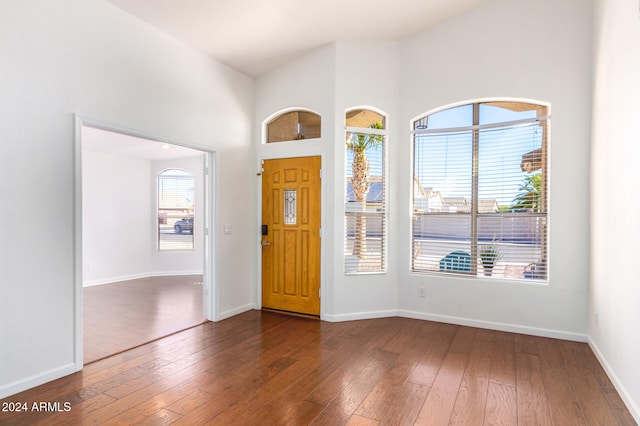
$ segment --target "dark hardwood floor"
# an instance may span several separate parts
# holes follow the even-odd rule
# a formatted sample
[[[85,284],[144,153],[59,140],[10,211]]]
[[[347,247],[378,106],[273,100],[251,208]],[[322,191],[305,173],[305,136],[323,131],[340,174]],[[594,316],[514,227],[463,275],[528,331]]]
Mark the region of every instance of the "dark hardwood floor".
[[[203,314],[202,275],[188,275],[186,276],[167,276],[143,278],[83,288],[83,352],[84,362],[88,363],[117,353],[205,322]]]
[[[251,311],[217,323],[206,323],[86,366],[83,371],[3,400],[30,404],[35,401],[69,403],[70,411],[63,412],[0,413],[0,423],[8,425],[33,424],[57,425],[70,424],[141,424],[335,425],[418,424],[441,425],[634,425],[634,421],[591,351],[586,344],[402,318],[392,318],[332,323],[269,312]]]

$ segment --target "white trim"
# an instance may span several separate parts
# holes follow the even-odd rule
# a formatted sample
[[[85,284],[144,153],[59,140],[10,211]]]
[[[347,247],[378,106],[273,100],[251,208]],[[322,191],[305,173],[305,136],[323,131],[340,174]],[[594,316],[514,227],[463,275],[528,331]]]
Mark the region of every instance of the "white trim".
[[[526,124],[537,123],[541,121],[547,121],[551,119],[550,115],[547,116],[523,119],[502,122],[486,124],[473,125],[454,128],[430,129],[423,129],[411,130],[410,134],[432,134],[451,133],[464,132],[474,130],[478,130],[498,128],[509,127],[513,127]]]
[[[199,275],[204,275],[204,271],[202,270],[193,270],[187,271],[181,270],[183,271],[155,271],[151,272],[149,276],[152,277],[175,276]]]
[[[608,362],[594,341],[589,336],[588,344],[594,353],[599,362],[625,404],[630,413],[636,422],[640,425],[640,407],[633,399]]]
[[[398,310],[387,310],[383,311],[374,311],[354,313],[343,314],[327,315],[324,316],[323,320],[330,322],[339,322],[370,319],[389,318],[396,317],[400,316]]]
[[[194,270],[192,271],[158,271],[111,277],[83,282],[83,287],[88,287],[100,285],[109,284],[125,281],[154,277],[175,276],[204,275],[203,270]]]
[[[2,386],[0,388],[0,399],[3,399],[7,397],[35,387],[51,381],[74,373],[78,371],[82,368],[82,364],[78,365],[75,363],[71,363],[63,366],[34,375],[28,377]]]
[[[347,114],[352,111],[366,111],[373,112],[383,117],[384,123],[384,129],[365,128],[345,125],[345,135],[356,133],[359,134],[371,134],[378,135],[383,137],[382,154],[383,176],[383,201],[382,212],[375,212],[374,214],[382,213],[383,220],[382,233],[382,270],[369,272],[347,270],[347,260],[350,255],[342,255],[342,275],[346,277],[350,277],[366,275],[385,275],[389,273],[389,234],[388,229],[392,215],[390,212],[392,209],[390,201],[389,192],[392,185],[392,178],[389,169],[390,165],[389,156],[389,117],[388,113],[378,108],[370,106],[358,106],[345,109],[345,123]],[[358,211],[360,213],[369,214],[369,212],[363,212],[362,209],[357,209],[356,205],[361,205],[363,202],[345,202],[342,214],[343,223],[346,227],[346,217],[347,213]],[[347,171],[348,164],[346,163],[348,156],[348,148],[344,155],[345,163],[342,167],[344,172],[342,189],[345,190],[348,184]],[[342,235],[342,243],[346,244],[347,236],[344,228]]]
[[[215,165],[217,148],[190,142],[185,142],[131,129],[124,127],[87,118],[74,114],[75,131],[74,152],[75,156],[74,173],[74,264],[74,324],[74,367],[76,372],[83,369],[83,334],[82,329],[83,307],[82,294],[83,288],[82,233],[82,127],[89,127],[154,141],[176,145],[201,151],[204,153],[209,173],[202,178],[209,190],[204,194],[205,208],[205,228],[209,231],[203,242],[205,248],[203,298],[203,312],[206,318],[213,321],[217,320],[218,306],[218,292],[215,262],[215,248],[216,242],[215,223],[215,189],[217,169]],[[50,380],[58,378],[53,376]]]
[[[83,282],[83,287],[88,287],[108,284],[125,281],[139,279],[143,278],[147,278],[151,276],[151,273],[141,273],[137,274],[132,274],[128,275],[111,277],[107,278],[94,280]]]
[[[439,322],[450,324],[474,327],[478,328],[522,334],[580,342],[586,343],[588,338],[586,334],[534,327],[504,323],[478,320],[467,318],[425,313],[413,311],[399,310],[399,316],[409,318]]]
[[[217,220],[216,205],[217,207],[216,196],[218,194],[217,181],[218,183],[217,175],[218,171],[217,162],[217,153],[214,151],[205,151],[205,171],[203,181],[205,186],[203,190],[204,202],[203,259],[203,311],[206,318],[211,321],[218,321],[219,305],[219,294],[216,259],[218,238],[216,228]]]
[[[74,218],[74,287],[73,292],[74,302],[74,356],[75,370],[78,371],[83,368],[83,260],[82,240],[83,242],[82,229],[82,138],[82,119],[76,114],[74,118]]]
[[[430,321],[478,328],[544,337],[587,343],[587,335],[585,334],[533,327],[502,323],[477,320],[466,318],[449,316],[404,310],[385,310],[383,311],[374,311],[332,315],[325,315],[324,320],[331,322],[371,319],[393,317],[399,317]]]
[[[371,134],[383,136],[387,136],[388,135],[388,131],[389,130],[385,129],[365,128],[349,126],[345,126],[345,131],[348,133],[367,134]],[[385,117],[385,121],[387,119],[386,115]]]
[[[489,97],[487,98],[479,98],[452,103],[429,110],[426,112],[414,117],[409,120],[409,131],[412,131],[414,126],[415,122],[435,113],[449,109],[466,105],[477,103],[500,102],[517,102],[538,105],[547,107],[550,111],[551,103],[542,101],[536,99],[511,97]]]
[[[261,309],[252,303],[235,308],[231,309],[227,311],[219,313],[218,319],[215,321],[220,321],[240,314],[252,310],[259,310]]]

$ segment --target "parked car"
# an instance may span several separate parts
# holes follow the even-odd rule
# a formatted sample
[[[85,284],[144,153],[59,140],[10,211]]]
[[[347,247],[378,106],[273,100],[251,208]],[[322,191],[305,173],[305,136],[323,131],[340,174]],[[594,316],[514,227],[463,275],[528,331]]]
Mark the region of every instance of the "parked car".
[[[180,234],[186,231],[186,232],[193,233],[193,217],[189,217],[187,218],[183,218],[175,222],[174,227],[175,232],[176,234]]]

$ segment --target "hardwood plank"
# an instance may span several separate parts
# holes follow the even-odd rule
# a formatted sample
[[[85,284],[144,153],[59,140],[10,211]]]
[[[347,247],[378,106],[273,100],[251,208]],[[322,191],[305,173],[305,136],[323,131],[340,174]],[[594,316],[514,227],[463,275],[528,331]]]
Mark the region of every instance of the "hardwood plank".
[[[306,400],[323,405],[328,405],[346,386],[349,383],[359,376],[362,370],[367,367],[366,359],[363,363],[362,357],[351,356],[340,366],[323,378],[320,384],[305,397]],[[357,353],[365,353],[373,350],[377,347],[384,347],[391,338],[398,332],[397,323],[385,323],[385,327],[379,329],[379,334],[373,334],[363,333],[360,340],[353,338],[345,342],[345,347],[346,353],[352,354]],[[381,346],[380,342],[385,342]]]
[[[83,288],[83,310],[84,362],[89,363],[97,360],[205,322],[202,310],[202,275],[189,275],[187,276],[169,276],[144,278],[86,287]]]
[[[520,425],[543,426],[552,424],[550,415],[538,357],[525,352],[516,353],[516,365],[518,424]],[[533,347],[529,345],[529,350]]]
[[[353,415],[359,406],[380,379],[388,370],[393,364],[398,355],[395,353],[382,351],[377,349],[362,359],[364,366],[336,396],[331,401],[327,406],[314,420],[311,424],[344,423]]]
[[[636,424],[627,412],[629,410],[624,410],[622,415],[613,410],[610,401],[610,392],[614,392],[613,387],[587,345],[574,342],[560,342],[560,348],[566,367],[567,374],[587,424],[598,424],[617,425]],[[616,408],[621,405],[613,404]]]
[[[441,325],[430,341],[429,339],[430,346],[425,352],[410,375],[407,381],[417,384],[431,387],[437,376],[441,365],[456,334],[457,328],[453,326],[445,325]]]
[[[142,426],[146,426],[167,425],[172,423],[181,417],[180,415],[169,410],[165,409],[162,409],[157,412],[146,418],[142,422],[138,423]],[[127,423],[127,425],[131,425],[133,423]]]
[[[572,387],[560,349],[556,341],[550,339],[538,338],[537,343],[539,350],[539,356],[540,368],[553,424],[559,425],[570,424],[578,419],[581,423],[585,421],[578,399]]]
[[[421,409],[432,382],[430,379],[428,385],[412,383],[410,379],[416,370],[423,365],[423,361],[430,348],[434,346],[432,342],[439,329],[437,325],[426,327],[418,321],[410,320],[403,329],[401,333],[388,344],[384,349],[393,351],[399,355],[391,369],[381,379],[358,408],[356,414],[363,417],[379,421],[384,424],[389,423],[412,424]]]
[[[416,397],[421,396],[416,403],[415,414],[416,416],[423,404],[428,391],[427,387],[407,382],[407,378],[414,366],[414,362],[405,358],[406,359],[397,359],[393,366],[378,382],[357,409],[355,414],[365,417],[381,421],[400,404],[407,404],[407,389],[417,390],[417,394],[409,397]]]
[[[1,402],[70,402],[70,412],[0,412],[0,425],[130,424],[386,424],[484,424],[488,425],[543,424],[634,425],[633,419],[588,346],[584,344],[403,318],[395,318],[329,323],[267,312],[251,311],[217,323],[208,323],[90,364],[82,371],[5,399]]]
[[[454,425],[467,425],[472,424],[485,417],[485,410],[488,392],[489,378],[491,369],[492,355],[491,347],[493,342],[483,339],[477,339],[473,347],[468,360],[449,424]]]
[[[380,422],[375,420],[364,417],[357,415],[352,415],[349,419],[345,425],[346,426],[376,426],[380,424]]]
[[[515,335],[503,332],[494,332],[494,339],[492,347],[492,361],[490,379],[492,383],[502,384],[515,387],[516,383],[515,352]]]
[[[417,418],[429,392],[430,387],[409,382],[405,382],[402,386],[401,385],[388,401],[384,401],[380,406],[385,408],[379,415],[380,424],[395,424],[408,425],[413,424]]]
[[[448,352],[442,364],[439,372],[429,392],[415,424],[442,425],[448,425],[451,417],[464,372],[468,357],[468,355],[456,352]]]
[[[517,398],[515,384],[514,386],[491,382],[488,386],[487,405],[486,403],[485,415],[483,424],[487,426],[514,426],[518,424]]]

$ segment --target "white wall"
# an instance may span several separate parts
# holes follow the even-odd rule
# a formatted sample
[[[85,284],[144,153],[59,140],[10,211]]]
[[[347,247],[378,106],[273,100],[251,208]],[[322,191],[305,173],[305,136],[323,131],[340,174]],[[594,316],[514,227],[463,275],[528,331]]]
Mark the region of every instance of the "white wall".
[[[591,252],[591,300],[589,312],[589,335],[591,344],[636,419],[640,424],[640,367],[638,361],[640,350],[638,327],[640,323],[640,289],[638,275],[640,224],[638,213],[640,209],[640,199],[637,195],[638,177],[636,161],[640,156],[640,129],[637,124],[640,113],[640,49],[640,12],[636,0],[596,1],[595,31],[594,36],[595,62],[593,125],[591,228],[592,239]]]
[[[153,235],[152,230],[153,224],[151,210],[152,199],[150,190],[151,170],[149,161],[85,150],[82,157],[83,183],[82,203],[83,207],[83,285],[99,284],[149,276],[151,268],[151,251],[153,247],[149,243]]]
[[[334,264],[327,259],[336,246],[332,237],[333,221],[333,207],[327,199],[328,193],[333,193],[334,179],[334,164],[331,157],[334,144],[335,60],[335,44],[322,47],[256,79],[255,86],[255,120],[253,145],[255,158],[253,176],[260,170],[260,160],[272,158],[319,155],[323,157],[322,167],[324,172],[322,184],[322,223],[325,237],[321,242],[322,268],[321,272],[323,300],[321,301],[322,317],[327,306],[326,300],[332,297],[332,283],[325,278],[332,275]],[[289,108],[306,108],[314,111],[321,116],[321,138],[290,142],[264,144],[262,123],[276,113]],[[262,217],[258,214],[254,220],[254,238],[252,246],[254,255],[251,259],[252,266],[258,275],[261,266],[260,235],[259,221]],[[253,180],[254,190],[254,202],[252,206],[256,212],[260,210],[261,179],[257,178]],[[259,281],[252,293],[257,306],[260,307]]]
[[[500,0],[485,5],[424,32],[408,38],[401,43],[401,130],[398,150],[391,164],[398,172],[395,178],[399,203],[396,207],[399,236],[396,252],[405,262],[399,265],[399,310],[405,315],[576,339],[586,341],[589,270],[589,172],[591,85],[591,37],[592,17],[591,2],[579,0],[547,0],[532,2],[524,0]],[[550,269],[548,286],[514,282],[409,273],[410,237],[411,156],[409,126],[410,120],[433,109],[460,102],[495,97],[530,99],[550,103],[552,117],[550,147]],[[426,287],[426,298],[418,298],[418,286]]]
[[[345,139],[345,115],[347,110],[357,107],[366,107],[378,110],[387,115],[388,142],[387,147],[387,159],[394,158],[402,141],[398,140],[399,128],[406,125],[399,114],[399,76],[398,43],[386,41],[369,42],[336,42],[335,124],[332,146],[335,182],[328,201],[334,207],[331,212],[335,225],[331,233],[334,249],[330,260],[333,264],[333,274],[327,283],[332,289],[332,297],[327,319],[338,320],[395,314],[397,307],[397,274],[401,261],[393,248],[397,245],[398,227],[401,214],[397,208],[397,169],[393,163],[388,169],[387,180],[387,254],[388,272],[381,274],[355,275],[344,276],[344,193],[346,160]]]
[[[254,131],[257,158],[273,155],[292,156],[316,149],[326,150],[323,206],[326,214],[323,223],[325,234],[323,319],[334,320],[398,314],[586,341],[589,274],[589,174],[590,130],[588,125],[591,112],[592,10],[590,2],[575,0],[530,2],[498,0],[396,43],[384,42],[359,43],[339,42],[309,54],[258,79],[256,83],[256,123],[260,123],[271,114],[285,107],[299,106],[314,109],[323,115],[323,137],[320,142],[308,141],[260,145],[260,128]],[[550,277],[549,284],[526,284],[521,282],[410,273],[410,204],[412,184],[410,123],[412,119],[433,109],[460,102],[496,97],[535,100],[551,104]],[[345,109],[357,106],[373,106],[389,114],[389,270],[388,274],[347,277],[343,276],[343,205],[344,165],[343,126]],[[426,298],[417,297],[420,285],[426,288]],[[333,137],[328,137],[325,124],[332,125]],[[325,121],[328,114],[334,123]]]
[[[203,157],[153,161],[83,149],[83,197],[83,284],[87,286],[145,277],[168,275],[203,274],[203,246]],[[156,215],[157,203],[157,174],[169,168],[181,168],[193,174],[195,186],[195,210],[194,250],[158,252]],[[85,137],[83,146],[90,145]]]
[[[215,179],[219,201],[216,205],[217,224],[233,223],[233,234],[217,237],[216,279],[219,287],[216,302],[219,317],[248,307],[256,274],[237,253],[241,253],[254,242],[253,224],[255,216],[249,209],[255,174],[250,173],[253,161],[250,139],[253,89],[252,80],[189,48],[101,0],[28,0],[19,2],[3,2],[0,18],[0,106],[1,127],[0,224],[25,223],[29,226],[4,226],[0,240],[0,342],[0,398],[80,368],[75,350],[74,287],[75,280],[74,245],[74,114],[161,137],[215,150],[218,163]]]
[[[338,42],[321,48],[256,79],[254,145],[256,149],[256,170],[260,159],[312,155],[323,155],[323,196],[322,283],[321,318],[334,321],[396,312],[396,278],[387,274],[344,277],[344,172],[345,168],[344,137],[345,113],[347,109],[362,106],[374,107],[391,115],[391,133],[396,132],[397,124],[393,117],[397,110],[398,53],[397,44],[393,42]],[[322,138],[310,140],[264,144],[261,124],[276,112],[293,107],[309,108],[322,116]],[[256,201],[259,205],[261,182],[256,180]],[[259,227],[256,226],[256,247],[259,243]],[[391,233],[396,226],[390,222]]]

